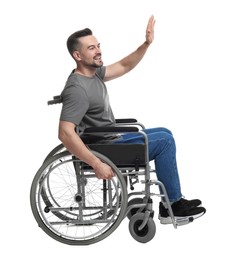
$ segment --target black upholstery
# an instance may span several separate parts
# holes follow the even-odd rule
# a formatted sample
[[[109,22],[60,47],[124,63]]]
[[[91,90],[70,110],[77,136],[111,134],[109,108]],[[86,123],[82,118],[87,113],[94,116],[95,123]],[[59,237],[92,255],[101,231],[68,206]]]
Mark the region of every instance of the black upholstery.
[[[147,162],[146,158],[146,154],[145,150],[146,148],[145,144],[91,144],[87,146],[92,150],[100,153],[104,155],[110,159],[114,164],[120,167],[129,167],[127,166],[135,167],[136,169],[140,166],[145,166]]]

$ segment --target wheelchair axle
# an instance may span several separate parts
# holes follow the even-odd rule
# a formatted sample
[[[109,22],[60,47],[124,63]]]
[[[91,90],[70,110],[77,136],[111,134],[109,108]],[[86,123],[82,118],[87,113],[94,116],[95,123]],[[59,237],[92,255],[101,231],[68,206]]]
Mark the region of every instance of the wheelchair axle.
[[[82,196],[80,194],[76,194],[75,196],[75,200],[78,204],[79,203],[82,201]]]

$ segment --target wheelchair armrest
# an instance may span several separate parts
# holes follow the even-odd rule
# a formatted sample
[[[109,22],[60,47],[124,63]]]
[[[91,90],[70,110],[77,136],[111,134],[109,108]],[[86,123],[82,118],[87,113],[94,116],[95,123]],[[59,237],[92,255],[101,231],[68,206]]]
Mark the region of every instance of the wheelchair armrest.
[[[145,126],[141,123],[136,120],[138,119],[132,118],[125,118],[121,119],[117,119],[115,120],[118,127],[119,126],[123,126],[123,125],[127,126],[131,126],[136,125],[140,126],[140,128],[145,129]]]
[[[117,124],[126,124],[137,123],[138,121],[136,119],[132,118],[124,118],[122,119],[117,119],[115,120]]]
[[[86,129],[85,128],[84,133],[116,133],[133,132],[137,132],[140,130],[136,127],[91,127]]]

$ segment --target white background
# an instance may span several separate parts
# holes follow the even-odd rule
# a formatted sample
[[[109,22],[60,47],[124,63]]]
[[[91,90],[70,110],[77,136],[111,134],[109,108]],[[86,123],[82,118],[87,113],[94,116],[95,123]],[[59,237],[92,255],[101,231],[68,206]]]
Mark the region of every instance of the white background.
[[[240,66],[240,10],[239,1],[227,0],[205,0],[199,1],[191,0],[105,1],[45,0],[39,1],[21,0],[7,0],[0,3],[0,22],[1,110],[1,183],[0,187],[1,211],[1,254],[1,259],[60,259],[96,259],[109,257],[123,259],[216,259],[239,259],[239,186],[240,158],[239,92],[240,80],[239,76]],[[152,13],[156,19],[155,40],[142,61],[133,71],[121,78],[107,83],[111,102],[116,117],[135,117],[147,127],[163,126],[172,130],[176,139],[178,164],[183,194],[188,198],[200,198],[207,209],[207,214],[192,224],[175,229],[170,225],[166,226],[160,225],[157,219],[158,199],[154,200],[157,234],[148,244],[140,244],[133,239],[128,230],[128,219],[124,220],[116,231],[106,239],[96,244],[84,247],[75,247],[62,244],[49,237],[38,227],[30,209],[29,194],[32,179],[47,153],[58,144],[57,134],[60,105],[48,107],[47,100],[60,93],[69,74],[75,65],[66,48],[66,39],[72,32],[87,27],[91,28],[101,44],[105,65],[112,63],[132,52],[144,41],[147,22]]]

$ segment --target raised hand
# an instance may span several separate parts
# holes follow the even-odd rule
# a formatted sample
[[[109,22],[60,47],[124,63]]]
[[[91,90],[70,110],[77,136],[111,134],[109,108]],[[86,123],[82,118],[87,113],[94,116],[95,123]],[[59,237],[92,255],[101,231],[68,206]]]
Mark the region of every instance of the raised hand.
[[[147,26],[146,33],[146,41],[149,45],[150,44],[153,42],[154,38],[154,32],[155,20],[153,14],[149,19]]]

